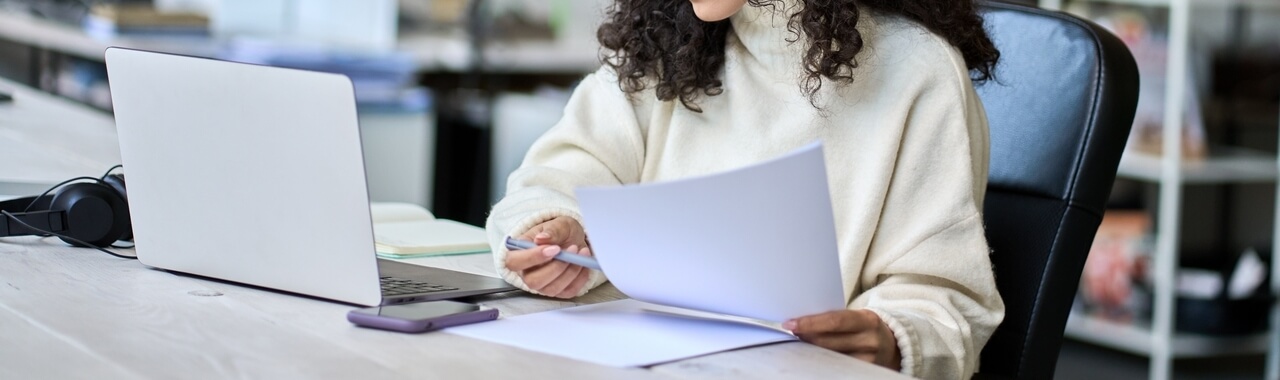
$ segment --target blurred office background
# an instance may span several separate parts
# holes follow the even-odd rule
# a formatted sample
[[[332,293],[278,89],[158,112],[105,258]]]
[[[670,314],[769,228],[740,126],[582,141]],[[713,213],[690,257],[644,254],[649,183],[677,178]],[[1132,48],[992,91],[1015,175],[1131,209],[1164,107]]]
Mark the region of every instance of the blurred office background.
[[[347,74],[356,86],[372,198],[382,201],[403,201],[425,205],[440,217],[481,225],[490,205],[502,195],[506,175],[518,165],[528,144],[556,121],[574,83],[599,67],[595,31],[606,3],[602,0],[199,0],[0,0],[0,77],[111,112],[110,95],[101,52],[109,45]]]
[[[109,112],[112,108],[101,51],[111,45],[347,74],[355,83],[372,198],[377,201],[401,201],[422,204],[439,216],[482,226],[489,207],[505,193],[505,176],[517,167],[531,142],[556,122],[575,82],[599,67],[595,30],[609,0],[0,0],[0,77]],[[1274,238],[1277,131],[1280,119],[1280,0],[1192,0],[1187,83],[1189,96],[1179,105],[1184,116],[1182,153],[1190,174],[1180,203],[1179,256],[1175,378],[1262,378],[1268,313],[1274,299],[1266,287]],[[1148,375],[1151,337],[1151,243],[1158,209],[1158,164],[1169,43],[1169,0],[1042,1],[1043,5],[1089,18],[1115,31],[1131,48],[1141,68],[1142,93],[1133,133],[1107,215],[1084,274],[1058,372],[1060,378],[1140,378]]]

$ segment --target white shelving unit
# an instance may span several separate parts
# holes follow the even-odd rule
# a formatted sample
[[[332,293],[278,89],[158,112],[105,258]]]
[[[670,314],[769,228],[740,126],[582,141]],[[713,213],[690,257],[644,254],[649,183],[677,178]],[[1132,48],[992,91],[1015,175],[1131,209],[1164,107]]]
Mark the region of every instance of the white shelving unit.
[[[1272,154],[1242,149],[1213,149],[1213,156],[1203,160],[1183,161],[1180,152],[1187,80],[1190,17],[1193,6],[1245,6],[1272,9],[1280,8],[1280,0],[1076,0],[1169,8],[1169,44],[1161,155],[1126,153],[1121,162],[1117,176],[1158,183],[1160,195],[1154,263],[1154,288],[1153,317],[1150,323],[1123,324],[1077,314],[1070,315],[1065,334],[1075,339],[1150,357],[1150,379],[1157,380],[1171,379],[1173,359],[1267,352],[1267,379],[1280,379],[1280,329],[1272,328],[1269,332],[1246,336],[1213,336],[1175,332],[1174,285],[1179,262],[1178,235],[1168,231],[1179,231],[1182,186],[1193,184],[1275,183],[1280,176],[1280,158]],[[1041,6],[1048,9],[1062,9],[1063,0],[1041,0]],[[1280,326],[1280,303],[1272,306],[1271,326]],[[1280,276],[1272,276],[1272,294],[1280,294]],[[1280,261],[1273,256],[1271,273],[1280,273]],[[1273,253],[1280,253],[1280,239],[1273,239]],[[1280,191],[1278,191],[1276,216],[1280,216]],[[1273,235],[1280,238],[1280,221]]]
[[[1276,181],[1278,173],[1276,157],[1270,154],[1242,148],[1225,148],[1213,147],[1214,157],[1201,161],[1186,161],[1180,163],[1183,184],[1253,183],[1271,183]],[[1130,152],[1122,156],[1117,176],[1126,178],[1156,182],[1161,181],[1162,156]]]
[[[1068,334],[1079,340],[1139,355],[1147,355],[1152,352],[1153,332],[1149,325],[1115,322],[1086,315],[1073,315],[1069,318],[1066,328]],[[1187,333],[1178,333],[1173,336],[1171,355],[1180,358],[1195,358],[1257,353],[1267,349],[1269,335],[1265,333],[1241,336],[1215,336]]]

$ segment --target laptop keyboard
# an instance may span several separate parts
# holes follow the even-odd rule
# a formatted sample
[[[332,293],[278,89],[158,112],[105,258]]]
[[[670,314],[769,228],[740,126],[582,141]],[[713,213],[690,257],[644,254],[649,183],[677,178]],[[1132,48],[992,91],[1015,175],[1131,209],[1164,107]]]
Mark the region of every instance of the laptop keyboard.
[[[392,277],[381,277],[382,294],[385,296],[391,296],[411,294],[430,293],[434,292],[458,290],[458,288],[435,284],[421,281]]]

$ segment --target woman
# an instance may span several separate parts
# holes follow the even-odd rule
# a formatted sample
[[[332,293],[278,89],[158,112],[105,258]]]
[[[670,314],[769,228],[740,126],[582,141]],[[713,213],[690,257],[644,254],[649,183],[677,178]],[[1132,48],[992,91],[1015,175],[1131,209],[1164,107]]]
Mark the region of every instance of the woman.
[[[987,123],[970,78],[987,80],[998,57],[970,0],[785,0],[617,0],[597,34],[606,53],[605,67],[582,81],[566,108],[564,118],[534,144],[521,167],[509,179],[507,196],[493,208],[487,223],[499,273],[512,284],[535,293],[562,298],[576,297],[606,281],[601,273],[549,259],[561,250],[591,255],[572,190],[576,187],[659,181],[713,173],[760,162],[818,139],[824,142],[848,309],[799,318],[784,324],[805,341],[922,378],[961,378],[976,372],[980,350],[1003,317],[1004,306],[996,290],[980,215],[987,175]],[[537,242],[537,248],[506,252],[502,240],[509,235]]]

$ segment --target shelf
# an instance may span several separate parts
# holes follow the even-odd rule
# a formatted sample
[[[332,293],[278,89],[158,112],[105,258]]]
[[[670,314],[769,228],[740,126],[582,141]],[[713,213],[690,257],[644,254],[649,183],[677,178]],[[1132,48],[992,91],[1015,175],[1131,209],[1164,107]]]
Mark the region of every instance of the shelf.
[[[1241,5],[1257,9],[1280,9],[1280,1],[1274,0],[1191,0],[1190,2],[1193,7],[1198,6],[1227,7]],[[1096,3],[1117,4],[1142,6],[1163,7],[1169,6],[1172,0],[1075,0],[1086,3]]]
[[[1150,356],[1153,335],[1149,327],[1115,322],[1080,314],[1073,311],[1068,320],[1065,331],[1065,337],[1143,356]],[[1245,354],[1257,354],[1266,352],[1268,343],[1268,333],[1262,332],[1253,335],[1233,336],[1213,336],[1185,333],[1174,333],[1171,351],[1174,358],[1198,358]]]
[[[600,67],[599,46],[593,41],[588,44],[578,45],[553,41],[490,41],[485,49],[485,71],[492,73],[586,73],[593,72]],[[473,55],[470,50],[469,43],[463,34],[436,34],[411,33],[399,35],[397,50],[410,54],[419,67],[436,67],[461,72],[468,70]]]
[[[81,28],[11,11],[0,11],[0,38],[26,45],[58,52],[94,61],[102,61],[104,52],[107,47],[114,46],[156,51],[162,51],[201,56],[214,56],[219,48],[219,44],[212,40],[204,39],[153,37],[117,37],[109,39],[98,39],[88,36]]]
[[[114,46],[207,57],[218,57],[229,48],[227,41],[215,39],[119,36],[108,39],[94,39],[76,27],[24,14],[0,10],[0,39],[96,61],[102,61],[105,48]],[[485,48],[486,71],[506,73],[585,73],[594,71],[599,67],[598,46],[594,42],[582,45],[549,41],[525,41],[515,42],[493,41]],[[410,33],[398,36],[397,51],[411,55],[419,71],[446,71],[465,72],[471,63],[472,55],[465,34],[459,33],[444,34]]]
[[[1280,172],[1275,155],[1242,148],[1211,147],[1211,157],[1194,160],[1183,160],[1181,174],[1183,183],[1188,184],[1266,183],[1275,182]],[[1160,181],[1161,156],[1135,152],[1126,152],[1122,158],[1117,173],[1118,177],[1156,182]]]

